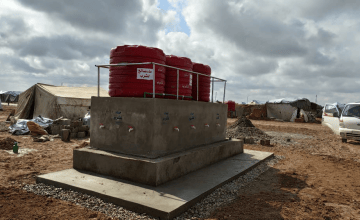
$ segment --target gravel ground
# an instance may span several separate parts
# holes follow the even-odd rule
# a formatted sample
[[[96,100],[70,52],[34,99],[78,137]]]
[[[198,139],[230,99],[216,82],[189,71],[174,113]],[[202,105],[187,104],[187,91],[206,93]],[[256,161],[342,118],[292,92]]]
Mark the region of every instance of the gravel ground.
[[[206,218],[208,216],[217,208],[233,201],[237,196],[237,190],[244,186],[266,171],[280,160],[285,158],[282,156],[274,156],[270,158],[244,175],[233,181],[219,188],[205,198],[200,202],[196,204],[183,214],[175,218],[177,220],[202,218]],[[25,185],[23,189],[29,192],[33,192],[35,194],[69,201],[92,210],[101,212],[113,218],[126,219],[144,219],[148,220],[157,219],[147,215],[145,213],[141,214],[130,211],[111,203],[107,203],[100,199],[95,197],[70,190],[67,190],[50,186],[40,183],[40,184]]]
[[[314,137],[312,136],[295,133],[289,133],[270,131],[266,131],[265,133],[270,136],[271,144],[277,144],[285,146],[294,145],[300,144],[294,140],[299,139],[310,139]],[[289,141],[287,140],[290,139]]]

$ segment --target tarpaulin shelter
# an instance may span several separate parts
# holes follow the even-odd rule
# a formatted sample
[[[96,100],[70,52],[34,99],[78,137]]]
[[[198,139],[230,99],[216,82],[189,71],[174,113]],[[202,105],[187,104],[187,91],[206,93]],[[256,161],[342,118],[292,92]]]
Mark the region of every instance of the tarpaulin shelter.
[[[281,99],[276,99],[266,102],[267,113],[267,117],[270,118],[275,118],[280,119],[284,121],[293,121],[296,117],[298,113],[298,110],[302,109],[304,111],[311,111],[311,103],[308,99],[304,98],[300,99],[295,99],[283,98]]]
[[[3,102],[15,103],[18,102],[19,96],[19,94],[22,92],[16,91],[0,91],[0,100]]]
[[[32,119],[40,115],[47,118],[54,119],[61,117],[72,119],[76,119],[84,116],[88,111],[91,104],[91,96],[97,96],[98,91],[97,87],[76,87],[56,86],[38,83],[28,89],[24,92],[20,94],[18,105],[15,114],[15,119]],[[108,92],[100,87],[100,96],[105,97],[109,97]]]

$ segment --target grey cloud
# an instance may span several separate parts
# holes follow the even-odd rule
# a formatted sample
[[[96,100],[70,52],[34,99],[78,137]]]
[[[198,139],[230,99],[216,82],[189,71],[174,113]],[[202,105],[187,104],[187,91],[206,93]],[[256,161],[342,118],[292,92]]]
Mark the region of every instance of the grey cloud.
[[[142,11],[142,2],[139,0],[120,0],[108,0],[104,1],[92,0],[45,1],[29,0],[19,0],[25,5],[36,10],[47,13],[50,18],[55,18],[60,19],[83,31],[101,32],[111,34],[115,42],[119,40],[120,37],[125,37],[132,33],[132,39],[136,41],[143,42],[150,44],[156,42],[156,32],[164,26],[163,21],[155,18],[150,14],[145,21]],[[155,4],[154,0],[151,4]],[[163,18],[162,13],[160,18]]]
[[[305,57],[305,64],[320,65],[318,66],[333,65],[335,63],[335,59],[322,54],[318,51],[313,51],[312,53]]]
[[[21,3],[36,10],[48,13],[49,17],[58,18],[68,22],[74,26],[85,29],[108,32],[122,32],[127,26],[126,22],[131,16],[137,21],[142,8],[141,1],[137,0],[128,1],[126,0],[119,1],[115,0],[100,1],[94,0],[80,0],[74,1],[70,0],[58,1],[49,1],[27,0],[20,0]]]
[[[247,75],[254,75],[256,76],[264,74],[273,72],[278,68],[278,64],[276,61],[264,60],[254,58],[249,61],[237,66],[236,70],[233,72],[238,72]]]
[[[6,39],[16,36],[21,36],[25,35],[29,32],[29,28],[28,26],[20,16],[13,15],[11,16],[1,16],[0,19],[0,34],[1,38]]]
[[[198,23],[196,27],[201,26],[209,27],[213,34],[217,35],[221,38],[228,39],[236,43],[238,47],[243,49],[248,52],[258,54],[275,57],[304,56],[307,52],[307,48],[299,44],[304,35],[304,32],[301,25],[298,22],[292,26],[278,21],[274,18],[264,16],[253,10],[242,10],[235,14],[230,12],[230,7],[226,1],[213,1],[203,8],[202,11],[207,11],[204,15],[201,22]],[[213,16],[215,14],[218,16]]]
[[[42,57],[46,56],[59,58],[63,60],[79,59],[79,60],[91,58],[99,56],[101,54],[105,54],[110,52],[111,46],[109,43],[97,40],[84,40],[74,37],[65,35],[50,38],[48,37],[35,37],[31,39],[20,44],[13,45],[15,46],[19,52],[19,56],[37,56]]]
[[[300,15],[304,16],[311,19],[317,20],[321,20],[325,19],[330,16],[336,17],[341,14],[352,15],[358,16],[358,13],[360,9],[360,1],[356,0],[345,0],[341,1],[335,0],[319,0],[315,1],[311,0],[304,1],[299,1],[294,4],[300,11]]]
[[[26,73],[43,73],[47,71],[43,69],[39,69],[31,67],[29,64],[17,57],[13,57],[5,55],[0,55],[0,63],[3,67],[6,66],[12,66],[12,69],[18,71],[23,71]],[[5,71],[1,71],[0,74],[1,75],[6,75],[9,73]]]

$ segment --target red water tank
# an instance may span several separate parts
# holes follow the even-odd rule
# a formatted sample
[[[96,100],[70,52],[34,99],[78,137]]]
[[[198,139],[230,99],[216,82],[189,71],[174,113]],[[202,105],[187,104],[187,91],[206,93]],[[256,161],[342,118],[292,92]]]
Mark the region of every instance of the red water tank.
[[[192,92],[192,73],[191,73],[184,71],[180,71],[179,69],[179,96],[191,96]],[[171,94],[176,95],[177,93],[177,70],[172,68],[166,68],[165,92],[167,94]],[[192,61],[188,58],[184,57],[180,57],[172,55],[167,55],[166,58],[166,65],[176,67],[187,70],[192,71]],[[169,96],[168,98],[177,98],[173,96],[171,96],[173,97]]]
[[[201,101],[209,102],[210,100],[210,84],[211,78],[206,76],[203,76],[199,75],[199,93],[198,100]],[[207,75],[211,76],[211,70],[210,66],[199,63],[193,63],[193,71]],[[198,75],[194,74],[193,75],[192,92],[193,100],[197,100],[197,76]]]
[[[148,64],[146,65],[111,66],[109,76],[109,95],[112,97],[144,97],[144,92],[153,93],[153,78],[155,74],[155,93],[165,93],[165,67],[157,65],[155,67],[155,73],[153,71],[153,64]],[[127,63],[133,63],[154,62],[162,64],[165,64],[166,59],[165,55],[161,49],[137,45],[124,45],[122,46],[118,46],[110,50],[110,64]]]
[[[235,112],[235,101],[232,101],[230,100],[226,102],[228,106],[228,111],[232,111]]]

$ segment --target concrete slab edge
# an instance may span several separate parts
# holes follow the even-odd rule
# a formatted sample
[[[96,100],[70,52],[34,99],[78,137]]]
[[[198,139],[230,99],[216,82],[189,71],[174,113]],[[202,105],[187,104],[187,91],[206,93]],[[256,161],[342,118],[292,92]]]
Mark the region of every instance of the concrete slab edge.
[[[217,189],[236,179],[245,174],[249,172],[261,164],[274,157],[274,153],[271,153],[271,154],[263,159],[252,166],[223,182],[215,186],[209,190],[203,193],[197,197],[189,201],[185,204],[174,210],[175,211],[170,212],[170,219],[174,218],[187,210],[194,205],[199,202],[207,196],[209,195]]]
[[[125,200],[106,195],[89,190],[78,187],[74,185],[66,184],[40,177],[39,175],[36,179],[36,183],[43,183],[47,185],[52,185],[56,187],[71,190],[76,191],[93,196],[103,199],[105,202],[109,202],[127,209],[135,212],[142,213],[146,213],[154,217],[157,217],[161,219],[170,219],[174,218],[187,210],[194,205],[219,188],[236,179],[250,171],[271,158],[275,155],[271,153],[263,159],[254,164],[250,167],[222,182],[191,200],[185,203],[185,204],[170,212],[165,212],[157,209],[144,206]],[[97,174],[90,172],[81,170],[81,172],[91,175],[95,175],[100,177],[103,176],[106,178],[106,176]],[[114,177],[110,179],[115,179]]]
[[[105,201],[105,202],[112,203],[114,204],[135,212],[142,213],[151,213],[150,215],[155,216],[153,217],[158,217],[161,219],[168,219],[169,213],[156,209],[144,206],[142,206],[136,203],[121,199],[113,197],[109,195],[106,195],[89,190],[72,185],[59,182],[43,178],[39,176],[36,179],[36,183],[42,183],[48,185],[52,185],[58,188],[59,188],[76,191],[85,194],[97,197]],[[85,173],[91,175],[93,174],[92,172],[82,171],[80,172]],[[94,173],[96,175],[101,177],[103,175],[96,174]]]

